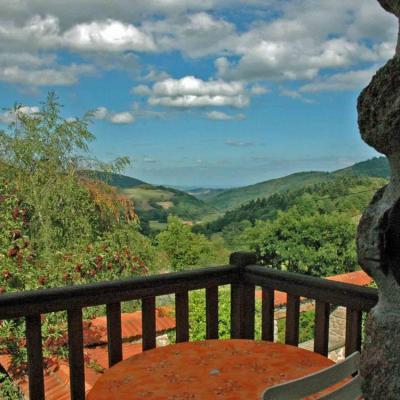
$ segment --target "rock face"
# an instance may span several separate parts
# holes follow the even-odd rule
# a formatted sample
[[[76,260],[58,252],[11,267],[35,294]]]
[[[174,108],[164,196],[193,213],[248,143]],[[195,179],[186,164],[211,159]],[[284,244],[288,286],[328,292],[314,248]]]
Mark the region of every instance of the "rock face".
[[[363,90],[358,100],[359,128],[364,141],[388,157],[391,168],[391,179],[389,184],[377,192],[369,206],[365,211],[358,228],[357,248],[359,261],[363,269],[376,280],[379,290],[379,302],[370,313],[366,326],[366,336],[361,361],[361,373],[363,380],[363,392],[366,400],[393,399],[400,399],[400,37],[395,56],[376,73],[368,87]],[[400,18],[400,0],[378,0],[384,9]]]

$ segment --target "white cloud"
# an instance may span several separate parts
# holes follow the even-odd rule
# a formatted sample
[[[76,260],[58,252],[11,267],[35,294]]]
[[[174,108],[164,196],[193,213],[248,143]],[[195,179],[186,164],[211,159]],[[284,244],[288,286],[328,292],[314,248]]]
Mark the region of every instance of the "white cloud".
[[[139,54],[145,52],[162,53],[177,51],[187,57],[214,57],[218,76],[223,80],[250,82],[260,80],[307,80],[319,82],[321,71],[325,74],[331,69],[357,69],[361,63],[373,64],[380,63],[393,55],[397,36],[397,19],[387,13],[373,0],[295,0],[291,1],[265,0],[134,0],[119,0],[115,2],[104,0],[70,0],[66,2],[47,0],[0,0],[0,80],[28,85],[69,85],[77,82],[87,66],[62,65],[63,61],[56,58],[54,53],[64,48],[92,62],[91,73],[98,67],[103,69],[122,68],[137,71],[139,67]],[[224,104],[227,99],[208,94],[188,94],[184,97],[153,96],[150,102],[178,107]],[[166,74],[152,67],[144,80],[152,82],[163,82],[169,78]],[[234,101],[229,99],[228,104],[237,107],[247,104],[249,95],[257,95],[255,87]],[[245,13],[252,18],[251,23],[235,26],[234,14]]]
[[[185,108],[199,107],[216,106],[229,106],[241,108],[247,106],[249,103],[249,99],[247,96],[241,95],[235,97],[219,96],[203,96],[186,95],[174,98],[168,97],[151,97],[149,100],[149,104],[154,105],[158,105],[170,107]]]
[[[254,95],[262,95],[268,93],[268,89],[262,85],[256,84],[250,88],[250,93]]]
[[[245,118],[245,115],[241,113],[232,115],[233,114],[229,114],[219,111],[214,111],[216,110],[205,113],[206,118],[212,120],[224,121],[231,120],[241,120]]]
[[[60,66],[48,68],[33,69],[28,67],[12,66],[5,67],[0,69],[0,81],[11,83],[28,85],[33,86],[62,85],[70,85],[76,83],[78,80],[80,75],[92,73],[93,71],[93,67],[89,65],[73,65],[66,66]]]
[[[35,106],[22,106],[18,107],[17,111],[13,110],[9,110],[4,112],[0,115],[0,123],[9,124],[15,121],[16,115],[18,113],[20,113],[30,115],[34,114],[39,112],[39,107]]]
[[[256,22],[248,30],[236,35],[230,42],[226,56],[217,58],[215,65],[219,76],[225,79],[249,80],[311,80],[317,77],[321,70],[351,67],[363,62],[380,62],[392,56],[394,52],[397,29],[395,18],[384,12],[376,1],[355,0],[351,1],[339,0],[333,2],[329,0],[300,0],[279,3],[280,16],[276,19]]]
[[[367,85],[376,71],[376,67],[370,69],[349,71],[332,75],[325,78],[320,78],[310,83],[304,85],[300,87],[299,91],[305,93],[317,92],[330,91],[343,91],[359,89]]]
[[[165,51],[178,50],[191,57],[200,57],[221,52],[228,51],[232,40],[234,40],[236,33],[236,29],[234,24],[221,18],[217,18],[205,12],[190,14],[180,15],[157,21],[144,22],[143,29],[147,34],[154,36],[159,51]]]
[[[106,120],[112,123],[117,124],[129,124],[134,122],[135,118],[134,113],[130,111],[126,111],[118,113],[113,112],[109,111],[106,107],[99,107],[94,111],[93,116],[94,118],[100,120]]]
[[[310,104],[315,102],[314,101],[308,98],[305,98],[298,90],[294,90],[285,88],[280,88],[279,93],[282,96],[289,97],[293,99],[302,101],[302,102]]]
[[[158,105],[181,108],[216,106],[230,106],[240,108],[247,106],[250,100],[250,96],[245,86],[242,82],[227,82],[220,80],[211,80],[207,81],[191,76],[187,76],[180,79],[174,79],[170,78],[156,83],[149,89],[151,92],[148,102],[152,105]],[[143,92],[143,88],[139,89]]]
[[[151,93],[151,89],[147,86],[142,84],[137,86],[132,89],[132,93],[140,95],[150,95]]]
[[[110,121],[115,124],[128,124],[134,122],[135,119],[132,113],[130,112],[122,112],[120,113],[116,113],[111,115],[110,117]]]
[[[88,1],[76,0],[61,1],[49,0],[0,0],[1,15],[8,18],[25,19],[34,14],[41,15],[51,14],[63,17],[63,24],[70,26],[83,21],[108,18],[139,22],[155,13],[159,15],[170,15],[172,16],[190,11],[209,10],[216,7],[225,5],[237,1],[217,0],[136,0],[120,0],[116,1],[102,0],[92,0]]]
[[[89,51],[124,51],[128,50],[139,51],[151,51],[155,50],[155,45],[151,37],[142,32],[132,24],[127,24],[111,19],[104,21],[94,21],[90,23],[84,23],[76,25],[62,35],[61,42],[69,47]]]

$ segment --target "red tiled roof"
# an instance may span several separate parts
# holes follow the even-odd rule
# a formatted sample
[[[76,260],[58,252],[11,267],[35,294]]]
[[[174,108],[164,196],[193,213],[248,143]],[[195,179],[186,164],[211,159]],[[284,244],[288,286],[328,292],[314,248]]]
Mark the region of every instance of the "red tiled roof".
[[[326,279],[335,281],[345,283],[361,286],[366,286],[372,283],[373,279],[363,271],[359,269],[359,271],[352,272],[328,277]]]
[[[101,316],[90,321],[90,326],[84,330],[84,341],[85,345],[94,345],[107,343],[107,320],[105,316]],[[132,313],[121,313],[121,323],[122,337],[124,340],[128,340],[142,337],[142,311],[137,311]],[[175,328],[175,318],[170,316],[168,309],[160,307],[156,309],[156,332],[161,333]]]
[[[280,307],[286,305],[287,301],[287,294],[286,292],[276,291],[274,293],[274,306],[276,307]],[[262,295],[262,291],[261,290],[257,290],[256,293],[256,298],[257,298],[261,299]]]
[[[338,282],[356,285],[360,286],[364,286],[369,285],[374,280],[363,271],[358,271],[337,275],[332,276],[324,278],[330,280]],[[280,307],[286,305],[287,299],[287,293],[279,291],[275,291],[274,302],[275,307]],[[256,298],[262,298],[262,291],[257,289],[256,294]]]

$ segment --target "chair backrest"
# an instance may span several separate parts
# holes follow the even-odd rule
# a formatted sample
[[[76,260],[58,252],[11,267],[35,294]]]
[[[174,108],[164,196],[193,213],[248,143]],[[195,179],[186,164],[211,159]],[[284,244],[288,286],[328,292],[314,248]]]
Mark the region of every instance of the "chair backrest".
[[[264,391],[261,398],[263,400],[299,400],[328,388],[337,383],[347,378],[352,378],[337,389],[318,399],[323,400],[354,400],[359,399],[362,394],[359,373],[358,375],[360,352],[355,352],[348,357],[343,361],[332,366],[298,379],[283,383],[269,388]],[[352,376],[357,373],[355,377]]]

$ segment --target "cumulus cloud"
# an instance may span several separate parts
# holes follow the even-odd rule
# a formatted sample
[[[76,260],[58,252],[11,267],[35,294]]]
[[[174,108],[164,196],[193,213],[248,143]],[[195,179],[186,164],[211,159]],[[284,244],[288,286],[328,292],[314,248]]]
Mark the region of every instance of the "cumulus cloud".
[[[95,111],[93,115],[95,119],[100,120],[106,120],[114,124],[129,124],[134,122],[135,121],[135,117],[133,113],[134,112],[128,111],[120,112],[118,113],[110,111],[105,107],[98,107]]]
[[[63,16],[63,24],[70,26],[83,21],[108,18],[139,22],[155,13],[166,16],[211,9],[220,6],[225,6],[236,1],[228,0],[166,0],[162,1],[158,0],[119,0],[116,2],[105,0],[92,0],[88,1],[76,0],[63,1],[45,0],[0,0],[0,7],[2,11],[2,15],[9,18],[21,19],[25,19],[34,14],[41,15],[49,14]]]
[[[32,69],[34,68],[15,66],[10,66],[0,69],[0,81],[11,83],[28,85],[33,86],[62,85],[70,85],[76,83],[81,75],[93,73],[93,67],[89,65],[77,65],[73,64],[68,66],[59,66],[48,68]]]
[[[236,62],[230,62],[225,58],[220,58],[216,63],[218,75],[225,79],[247,80],[258,80],[263,79],[280,81],[291,80],[312,79],[316,77],[321,69],[345,68],[360,62],[377,62],[383,53],[375,48],[368,48],[363,44],[352,42],[344,38],[338,38],[326,40],[319,40],[310,37],[287,41],[260,40],[245,49],[241,58]]]
[[[226,82],[222,80],[211,80],[207,81],[191,76],[187,76],[180,79],[176,79],[170,78],[156,83],[151,87],[142,85],[135,90],[141,93],[149,95],[148,103],[152,105],[158,105],[181,108],[216,106],[230,106],[240,108],[247,106],[250,100],[250,96],[243,82],[235,82],[237,81]]]
[[[282,96],[288,97],[300,101],[310,104],[315,102],[311,99],[304,97],[298,90],[294,90],[285,88],[280,88],[279,93]]]
[[[120,113],[115,113],[111,115],[110,116],[110,121],[115,124],[128,124],[134,122],[134,117],[132,113],[130,112],[122,112]]]
[[[305,93],[319,92],[328,91],[345,91],[350,90],[359,89],[367,85],[376,71],[376,67],[370,69],[349,71],[342,73],[335,74],[324,78],[320,78],[310,83],[304,85],[300,87],[299,91]]]
[[[8,110],[0,114],[0,123],[9,124],[15,121],[16,115],[18,113],[26,114],[31,115],[39,112],[39,107],[35,106],[21,106],[16,110]]]
[[[381,9],[378,3],[359,0],[348,2],[341,0],[337,1],[321,0],[316,4],[315,0],[301,0],[293,2],[280,2],[280,16],[276,19],[254,23],[249,30],[237,35],[231,42],[230,50],[226,56],[217,58],[215,65],[219,76],[225,79],[250,80],[260,79],[281,81],[290,80],[311,80],[317,77],[321,70],[351,67],[362,62],[379,62],[391,56],[394,52],[397,28],[395,19]]]
[[[103,21],[95,21],[88,23],[77,24],[63,34],[60,40],[61,43],[72,48],[81,49],[88,51],[124,51],[128,50],[139,51],[151,51],[155,50],[155,45],[151,37],[142,32],[133,25],[110,19]]]
[[[137,86],[132,89],[132,93],[140,95],[150,95],[151,93],[151,89],[147,86],[143,84]]]
[[[36,15],[28,19],[24,24],[19,25],[12,21],[4,21],[0,23],[0,38],[8,42],[2,44],[2,45],[16,48],[25,47],[28,43],[35,48],[40,49],[53,49],[66,47],[77,50],[92,51],[112,51],[110,52],[131,50],[136,51],[151,51],[155,49],[155,45],[151,37],[143,32],[137,27],[130,23],[125,23],[115,19],[94,20],[90,22],[79,23],[62,32],[60,25],[60,20],[57,16],[49,15],[44,16]]]
[[[219,53],[229,49],[230,45],[236,34],[236,28],[234,24],[221,18],[217,18],[205,12],[183,15],[179,15],[174,18],[163,19],[156,22],[152,21],[143,23],[143,30],[154,37],[159,51],[163,51],[178,50],[191,57],[200,57],[211,54]]]
[[[35,87],[37,86],[56,85],[68,85],[75,84],[82,75],[92,74],[95,70],[93,66],[89,64],[78,64],[60,65],[57,61],[57,56],[53,53],[40,53],[38,49],[55,49],[59,43],[58,36],[59,30],[58,19],[54,17],[48,16],[46,17],[32,17],[21,27],[17,26],[13,21],[2,21],[0,16],[0,80],[8,83],[19,84]]]
[[[254,84],[250,89],[250,93],[254,95],[262,95],[268,93],[268,89],[265,87],[259,84]]]
[[[300,80],[319,81],[321,73],[339,69],[356,69],[361,64],[377,64],[393,55],[397,36],[396,19],[383,11],[377,1],[349,0],[310,0],[283,1],[275,0],[203,0],[135,0],[118,0],[118,8],[114,2],[103,0],[80,1],[72,0],[65,2],[46,0],[0,0],[0,77],[3,81],[31,85],[37,80],[40,85],[52,84],[65,85],[76,83],[88,67],[68,65],[55,57],[56,52],[65,49],[84,57],[92,64],[91,74],[98,68],[121,68],[139,70],[139,55],[146,52],[162,54],[177,51],[187,57],[214,57],[217,75],[221,81],[244,81],[273,80],[277,81]],[[249,95],[264,94],[262,89],[254,86],[253,90],[235,97],[206,94],[185,94],[181,96],[150,96],[149,103],[178,107],[214,105],[228,104],[235,107],[242,107],[248,103]],[[144,81],[164,83],[170,77],[151,68]],[[251,23],[238,26],[230,15],[244,11],[253,17]],[[137,87],[137,93],[148,96],[145,87]],[[1,61],[8,55],[12,56],[5,66]],[[268,9],[268,18],[263,17]]]
[[[243,113],[233,114],[228,114],[224,112],[214,110],[209,112],[205,113],[206,118],[212,120],[222,121],[233,120],[241,120],[245,118],[245,116]]]

